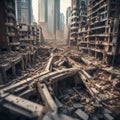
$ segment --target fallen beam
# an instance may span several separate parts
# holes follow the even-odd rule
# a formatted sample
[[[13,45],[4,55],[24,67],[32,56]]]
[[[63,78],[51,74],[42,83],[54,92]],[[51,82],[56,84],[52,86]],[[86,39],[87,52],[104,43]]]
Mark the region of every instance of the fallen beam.
[[[88,60],[82,57],[81,56],[81,60],[87,65],[91,65],[93,63]]]
[[[45,71],[51,71],[52,69],[52,63],[54,56],[55,55],[51,54],[51,57],[50,57],[48,62],[45,68]]]
[[[14,95],[11,94],[7,96],[2,98],[2,99],[4,102],[3,101],[3,106],[11,110],[23,115],[28,117],[31,118],[38,117],[42,117],[42,116],[44,112],[44,106],[40,105],[25,99],[18,97]]]
[[[48,90],[46,85],[44,84],[42,84],[38,83],[37,85],[39,94],[40,94],[44,102],[46,109],[47,113],[49,111],[55,112],[53,111],[57,111],[57,106],[52,97],[50,94],[50,92]]]
[[[69,71],[64,73],[51,77],[49,80],[50,83],[51,81],[51,84],[55,82],[59,82],[57,81],[62,80],[68,77],[70,77],[76,74],[78,72],[76,71]]]
[[[0,90],[0,93],[3,94],[5,92],[9,92],[10,90],[14,90],[19,87],[24,86],[22,85],[28,84],[32,82],[36,79],[50,72],[48,71],[46,71],[41,73],[37,75],[36,75],[31,78],[28,78],[20,81],[15,84],[8,86]]]
[[[58,76],[58,75],[67,73],[67,75],[70,71],[70,73],[74,73],[78,72],[78,69],[76,68],[71,68],[67,69],[64,69],[53,72],[47,74],[39,78],[39,81],[44,83],[52,77]]]

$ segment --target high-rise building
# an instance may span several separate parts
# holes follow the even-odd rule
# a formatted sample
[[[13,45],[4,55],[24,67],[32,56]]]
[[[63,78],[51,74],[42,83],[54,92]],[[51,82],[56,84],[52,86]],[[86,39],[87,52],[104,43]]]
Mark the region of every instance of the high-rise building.
[[[17,36],[18,35],[16,23],[15,10],[15,0],[0,0],[0,28],[1,26],[0,31],[0,51],[14,50],[18,50],[19,48],[19,40]]]
[[[86,52],[92,55],[97,59],[98,59],[102,60],[105,64],[109,64],[113,65],[119,63],[120,63],[120,40],[119,42],[120,36],[119,37],[120,29],[120,1],[118,0],[96,0],[89,0],[88,3],[88,13],[87,17],[88,21],[87,25],[87,29],[84,28],[79,31],[79,37],[81,36],[80,40],[79,49],[80,49],[84,52]],[[86,34],[83,34],[84,33]]]
[[[85,42],[82,43],[81,40],[82,38],[83,40],[83,36],[85,36],[84,39],[84,41],[88,41],[85,39],[87,39],[86,36],[87,36],[87,32],[85,28],[87,21],[87,8],[86,1],[82,0],[80,2],[79,16],[79,27],[78,32],[77,45],[81,44],[85,44],[83,43]],[[85,29],[82,29],[83,28]]]
[[[48,0],[38,0],[38,18],[39,20],[37,21],[42,22],[47,22],[48,14]]]
[[[59,29],[59,25],[60,11],[60,0],[48,0],[48,29],[50,33],[54,35],[57,29],[58,31]]]
[[[15,15],[17,15],[17,19],[18,23],[31,24],[32,22],[33,17],[32,4],[32,0],[17,0],[16,3],[17,14]]]
[[[88,0],[86,0],[86,5],[88,8]]]
[[[60,0],[38,0],[38,20],[41,26],[45,27],[46,25],[47,27],[48,30],[47,30],[49,34],[54,36],[56,33],[55,34],[56,30],[59,30],[59,23],[60,25],[59,21],[60,23],[59,17],[60,19]]]
[[[72,45],[76,45],[78,40],[79,31],[81,31],[79,29],[84,26],[86,25],[87,21],[87,9],[86,0],[72,0],[71,4],[72,2],[71,9],[71,17],[70,32],[70,44]]]
[[[68,7],[66,11],[66,24],[67,26],[70,22],[71,11],[71,7]]]
[[[77,41],[77,34],[79,26],[78,22],[79,20],[79,0],[72,0],[71,3],[71,18],[70,31],[70,44],[72,45],[76,45]]]
[[[63,13],[61,13],[60,16],[59,29],[60,30],[62,30],[63,32],[64,28],[64,22],[65,18]]]

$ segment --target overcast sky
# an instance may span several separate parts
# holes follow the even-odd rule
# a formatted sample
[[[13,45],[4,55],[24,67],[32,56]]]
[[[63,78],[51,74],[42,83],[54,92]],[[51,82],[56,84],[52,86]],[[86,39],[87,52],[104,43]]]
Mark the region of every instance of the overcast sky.
[[[71,6],[71,0],[60,0],[60,11],[62,14],[63,12],[65,16],[66,15],[66,11],[67,7]],[[33,12],[36,22],[38,21],[38,0],[31,0],[33,1],[32,6],[33,4]]]

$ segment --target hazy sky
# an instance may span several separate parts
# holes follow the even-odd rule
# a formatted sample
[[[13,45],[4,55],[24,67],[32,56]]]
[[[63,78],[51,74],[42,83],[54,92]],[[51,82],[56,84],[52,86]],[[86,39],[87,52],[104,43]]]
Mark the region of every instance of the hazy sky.
[[[71,6],[71,0],[60,0],[60,12],[63,13],[64,13],[66,19],[66,11],[67,7]]]
[[[60,0],[60,12],[64,13],[64,15],[66,15],[66,11],[67,7],[71,6],[71,0]],[[38,21],[38,0],[32,0],[33,4],[32,2],[33,8],[33,12],[36,22]]]

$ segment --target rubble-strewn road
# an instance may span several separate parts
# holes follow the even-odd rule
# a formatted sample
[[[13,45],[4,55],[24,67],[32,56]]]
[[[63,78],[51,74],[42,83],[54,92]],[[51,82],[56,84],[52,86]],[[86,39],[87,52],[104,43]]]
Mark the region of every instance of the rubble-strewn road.
[[[27,118],[31,119],[56,120],[70,120],[74,119],[91,120],[114,120],[114,119],[118,120],[120,113],[120,91],[119,93],[120,87],[120,76],[119,72],[111,71],[104,67],[98,66],[94,64],[90,61],[85,58],[74,48],[66,47],[60,49],[56,48],[52,49],[48,60],[45,58],[49,57],[44,54],[48,54],[43,52],[43,57],[39,58],[39,59],[43,60],[43,66],[37,66],[37,69],[26,76],[28,77],[15,82],[12,82],[8,85],[1,87],[0,92],[0,103],[2,111],[1,116],[2,119],[8,119],[8,118],[13,120],[18,119],[27,119]],[[8,111],[8,116],[4,115],[5,111]],[[21,114],[23,117],[21,118]]]

